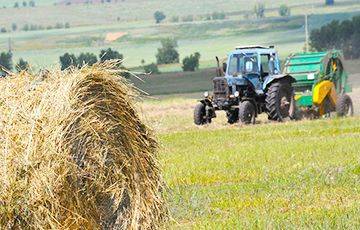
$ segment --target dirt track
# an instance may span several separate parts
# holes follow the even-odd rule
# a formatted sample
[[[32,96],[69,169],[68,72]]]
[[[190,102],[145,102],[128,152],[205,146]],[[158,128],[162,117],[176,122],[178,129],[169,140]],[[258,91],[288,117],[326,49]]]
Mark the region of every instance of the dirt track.
[[[353,90],[353,91],[350,95],[353,101],[355,112],[356,115],[359,115],[360,113],[360,74],[352,74],[351,76],[350,74],[349,81],[352,86]]]

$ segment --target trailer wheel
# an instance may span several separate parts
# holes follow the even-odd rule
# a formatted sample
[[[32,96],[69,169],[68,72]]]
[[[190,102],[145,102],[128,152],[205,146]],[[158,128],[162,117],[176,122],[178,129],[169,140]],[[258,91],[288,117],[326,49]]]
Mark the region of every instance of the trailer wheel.
[[[353,104],[351,98],[346,94],[340,95],[337,101],[336,110],[338,116],[341,117],[353,116],[354,112]]]
[[[202,103],[198,103],[200,104],[197,104],[194,110],[194,123],[197,125],[203,125],[209,123],[211,123],[211,119],[207,119],[206,114],[206,106]]]
[[[240,103],[239,108],[239,119],[242,124],[255,124],[255,117],[256,113],[255,106],[249,101],[244,101]]]
[[[293,93],[293,89],[290,82],[285,80],[274,82],[274,83],[270,85],[266,94],[266,109],[268,114],[269,120],[282,121],[286,119],[292,119],[295,113],[295,102]]]
[[[229,124],[233,124],[237,122],[238,122],[239,118],[239,109],[234,109],[236,110],[230,110],[226,111],[226,114],[228,121]]]

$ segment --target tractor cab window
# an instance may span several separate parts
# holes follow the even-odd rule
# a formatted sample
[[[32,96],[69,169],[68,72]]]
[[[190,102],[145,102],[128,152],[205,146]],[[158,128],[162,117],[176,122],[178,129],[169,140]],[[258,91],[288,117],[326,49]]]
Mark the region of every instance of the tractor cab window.
[[[270,55],[268,54],[262,54],[261,57],[261,68],[260,73],[261,71],[261,76],[264,77],[268,75],[270,71],[269,72],[269,67]]]
[[[256,55],[257,54],[233,54],[230,58],[228,70],[228,74],[234,76],[236,76],[240,74],[257,73],[258,73],[258,59]]]

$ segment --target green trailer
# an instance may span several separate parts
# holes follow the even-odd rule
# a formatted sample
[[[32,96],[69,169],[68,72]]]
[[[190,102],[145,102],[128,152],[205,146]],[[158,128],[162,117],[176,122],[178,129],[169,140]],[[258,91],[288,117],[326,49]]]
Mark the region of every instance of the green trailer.
[[[346,116],[353,115],[353,105],[351,99],[347,94],[352,91],[348,81],[348,75],[344,69],[342,53],[336,49],[331,51],[325,52],[297,53],[290,55],[286,60],[285,65],[283,70],[284,74],[290,75],[297,80],[293,85],[295,93],[295,100],[298,108],[300,117],[304,115],[313,117],[313,118],[325,116],[329,116],[332,112],[336,112],[340,116]]]

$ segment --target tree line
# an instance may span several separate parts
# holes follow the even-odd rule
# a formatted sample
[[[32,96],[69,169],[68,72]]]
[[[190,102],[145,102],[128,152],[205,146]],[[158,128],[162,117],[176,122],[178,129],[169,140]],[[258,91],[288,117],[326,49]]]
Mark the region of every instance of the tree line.
[[[337,20],[334,20],[318,29],[312,30],[310,36],[310,43],[311,47],[317,51],[324,51],[330,49],[339,49],[343,50],[344,57],[348,59],[353,59],[360,58],[360,16],[356,16],[349,20],[345,20],[341,22]]]
[[[122,60],[124,56],[117,51],[110,48],[107,49],[101,50],[99,56],[98,54],[98,58],[95,54],[88,52],[79,54],[78,56],[73,55],[75,54],[66,53],[59,57],[60,64],[61,68],[61,70],[64,70],[70,67],[75,67],[80,68],[86,65],[90,66],[98,62],[104,62],[108,60]],[[123,66],[119,66],[119,68],[123,68]]]

